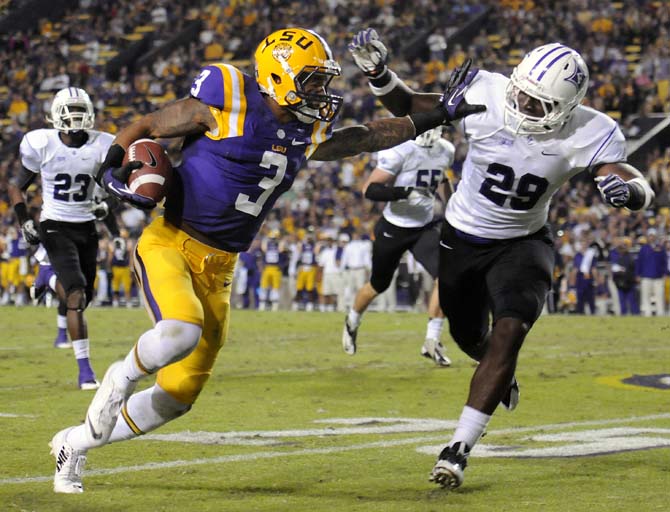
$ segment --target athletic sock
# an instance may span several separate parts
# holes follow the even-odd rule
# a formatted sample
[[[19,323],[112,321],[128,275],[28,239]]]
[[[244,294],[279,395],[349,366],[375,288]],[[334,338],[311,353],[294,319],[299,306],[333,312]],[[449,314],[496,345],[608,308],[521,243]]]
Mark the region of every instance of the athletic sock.
[[[445,320],[444,318],[430,318],[427,325],[426,336],[427,339],[431,339],[440,340]]]
[[[57,315],[57,326],[59,330],[59,334],[61,329],[65,330],[67,327],[67,321],[66,316],[62,315],[58,314],[60,315]]]
[[[351,328],[356,329],[360,325],[361,321],[362,314],[361,314],[357,312],[352,308],[352,309],[350,309],[347,317],[348,323]]]
[[[473,408],[466,405],[463,409],[462,413],[459,419],[457,427],[449,445],[453,445],[457,442],[464,442],[469,448],[473,447],[483,434],[491,418],[491,415],[487,415]]]
[[[89,339],[82,339],[78,340],[73,340],[72,345],[73,351],[78,364],[80,374],[85,373],[90,373],[92,378],[94,376],[93,371],[90,364],[89,357]]]

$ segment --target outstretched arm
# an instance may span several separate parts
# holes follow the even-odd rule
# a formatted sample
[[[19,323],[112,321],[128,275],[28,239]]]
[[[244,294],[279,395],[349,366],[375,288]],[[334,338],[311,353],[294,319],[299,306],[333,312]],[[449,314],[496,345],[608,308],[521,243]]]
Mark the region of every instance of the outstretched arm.
[[[631,210],[637,210],[646,209],[653,202],[655,195],[649,184],[640,171],[628,163],[622,162],[602,164],[594,171],[594,179],[605,203],[615,207],[626,207]]]
[[[414,91],[398,78],[396,74],[387,67],[388,52],[374,29],[368,28],[357,33],[348,47],[356,64],[368,78],[372,92],[390,112],[397,116],[403,116],[411,113],[422,112],[427,112],[435,108],[439,103],[444,103],[452,112],[451,121],[485,110],[483,105],[469,105],[464,98],[464,92],[476,74],[478,70],[469,70],[471,63],[469,59],[460,68],[453,70],[448,84],[443,95],[432,93],[422,93]]]
[[[334,130],[331,137],[326,141],[319,145],[311,157],[312,160],[324,161],[335,160],[356,155],[365,152],[373,152],[392,147],[415,137],[416,129],[414,124],[408,116],[400,118],[387,118],[369,122],[363,125],[352,126]]]

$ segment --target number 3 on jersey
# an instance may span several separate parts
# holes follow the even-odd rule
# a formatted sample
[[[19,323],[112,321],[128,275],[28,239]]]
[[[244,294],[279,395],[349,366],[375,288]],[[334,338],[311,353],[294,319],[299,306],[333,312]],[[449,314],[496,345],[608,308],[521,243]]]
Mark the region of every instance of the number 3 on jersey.
[[[511,194],[516,178],[514,171],[511,167],[502,164],[494,163],[487,168],[487,172],[490,176],[484,180],[479,190],[480,193],[497,205],[503,207],[509,197],[509,206],[515,210],[529,210],[533,208],[541,197],[547,190],[549,183],[545,178],[528,173],[525,174],[520,177],[515,191]]]
[[[269,169],[275,166],[276,172],[274,178],[263,177],[257,185],[264,190],[260,195],[256,201],[251,201],[248,194],[239,193],[236,199],[235,206],[237,210],[256,217],[261,213],[263,206],[276,187],[281,183],[285,175],[287,164],[287,158],[282,154],[269,151],[265,151],[259,165],[264,168]]]

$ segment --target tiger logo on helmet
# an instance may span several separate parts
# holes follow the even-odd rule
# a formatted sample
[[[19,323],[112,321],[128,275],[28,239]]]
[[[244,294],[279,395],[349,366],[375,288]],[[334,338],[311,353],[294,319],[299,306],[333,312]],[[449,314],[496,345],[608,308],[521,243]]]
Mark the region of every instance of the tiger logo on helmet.
[[[255,67],[256,79],[262,92],[274,99],[279,105],[290,109],[302,123],[312,123],[316,121],[332,122],[343,104],[343,97],[329,93],[328,87],[332,79],[341,74],[341,67],[334,59],[331,51],[324,39],[311,30],[300,28],[288,28],[276,31],[266,37],[258,46],[255,53]]]

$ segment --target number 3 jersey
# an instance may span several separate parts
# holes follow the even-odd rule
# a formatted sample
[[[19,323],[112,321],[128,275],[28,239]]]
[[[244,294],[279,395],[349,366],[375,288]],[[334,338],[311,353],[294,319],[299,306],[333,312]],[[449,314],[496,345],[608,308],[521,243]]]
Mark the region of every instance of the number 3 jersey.
[[[395,179],[392,186],[400,187],[416,187],[428,189],[434,196],[439,185],[443,182],[446,170],[450,167],[453,162],[455,150],[451,143],[443,139],[439,139],[432,147],[422,147],[414,141],[407,141],[397,146],[379,152],[377,168],[394,175]],[[403,200],[388,202],[383,211],[383,216],[391,223],[400,227],[422,227],[433,220],[434,197],[425,197],[417,201]]]
[[[216,64],[203,68],[191,87],[191,95],[208,105],[217,123],[217,128],[202,135],[186,138],[182,151],[182,163],[176,169],[179,183],[171,188],[166,204],[165,218],[178,227],[185,223],[202,233],[215,242],[218,248],[231,252],[242,252],[248,248],[266,216],[279,196],[290,188],[299,170],[318,145],[329,138],[331,131],[330,123],[317,122],[308,125],[297,120],[281,124],[273,114],[259,90],[256,80],[228,64]]]
[[[479,71],[465,95],[469,104],[484,104],[487,108],[486,112],[469,116],[457,124],[469,140],[469,149],[463,166],[462,177],[454,194],[449,200],[446,211],[446,219],[455,228],[469,234],[490,239],[506,239],[524,236],[536,232],[546,223],[551,198],[558,188],[570,178],[583,170],[592,168],[600,164],[626,161],[625,139],[616,122],[604,114],[585,106],[577,106],[564,126],[551,134],[541,135],[515,135],[504,127],[505,90],[509,79],[499,74]]]
[[[25,134],[20,145],[21,164],[28,170],[41,175],[42,187],[42,205],[40,221],[49,220],[78,223],[94,220],[94,197],[101,198],[107,195],[94,181],[94,177],[105,158],[114,137],[108,133],[91,130],[86,130],[89,136],[87,142],[82,147],[68,147],[61,140],[57,129],[37,129]]]

